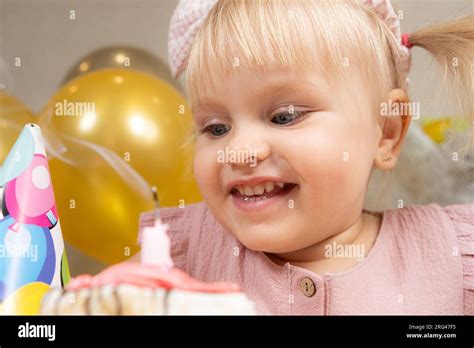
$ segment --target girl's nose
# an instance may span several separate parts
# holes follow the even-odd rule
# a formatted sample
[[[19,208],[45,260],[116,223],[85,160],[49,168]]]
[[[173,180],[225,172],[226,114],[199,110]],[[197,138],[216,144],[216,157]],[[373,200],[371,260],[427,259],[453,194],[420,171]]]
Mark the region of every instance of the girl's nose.
[[[226,150],[229,154],[227,164],[256,167],[257,163],[266,159],[270,154],[270,146],[263,136],[256,134],[241,132],[240,135],[235,134],[229,142]]]

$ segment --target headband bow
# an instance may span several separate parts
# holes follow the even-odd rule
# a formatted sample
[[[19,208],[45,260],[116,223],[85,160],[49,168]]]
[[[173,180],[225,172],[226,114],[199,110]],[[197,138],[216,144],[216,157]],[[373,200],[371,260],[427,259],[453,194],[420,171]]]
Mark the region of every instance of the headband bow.
[[[194,38],[205,19],[218,0],[180,0],[180,1],[171,18],[168,41],[168,54],[171,71],[174,78],[178,78],[184,70],[190,53]],[[399,43],[397,49],[403,53],[399,56],[395,56],[395,63],[398,67],[404,84],[402,87],[406,89],[409,81],[408,76],[411,65],[411,57],[410,50],[411,46],[408,34],[401,35],[400,28],[400,21],[394,10],[390,0],[359,0],[373,10],[385,23],[394,35]]]

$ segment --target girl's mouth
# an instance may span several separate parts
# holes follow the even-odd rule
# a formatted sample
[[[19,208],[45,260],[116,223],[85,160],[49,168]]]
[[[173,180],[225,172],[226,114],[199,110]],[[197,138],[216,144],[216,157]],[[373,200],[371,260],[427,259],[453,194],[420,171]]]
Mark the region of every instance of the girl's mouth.
[[[257,194],[254,192],[248,192],[246,188],[240,188],[235,187],[231,190],[230,194],[237,198],[246,202],[251,202],[268,199],[274,196],[279,194],[283,194],[287,192],[296,186],[296,184],[288,183],[284,183],[281,185],[275,184],[272,189],[268,192],[265,190],[262,194]]]
[[[285,197],[299,185],[292,183],[265,183],[263,189],[260,184],[254,187],[244,186],[233,187],[230,192],[233,201],[236,207],[246,211],[253,211],[264,208]]]

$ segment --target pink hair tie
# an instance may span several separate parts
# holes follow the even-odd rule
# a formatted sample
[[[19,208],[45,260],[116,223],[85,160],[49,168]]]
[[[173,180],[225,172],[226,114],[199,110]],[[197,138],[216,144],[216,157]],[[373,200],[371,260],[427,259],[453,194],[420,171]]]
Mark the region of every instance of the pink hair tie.
[[[408,33],[404,33],[403,35],[402,33],[401,41],[402,45],[408,48],[409,49],[410,49],[414,46],[410,43],[410,34]]]

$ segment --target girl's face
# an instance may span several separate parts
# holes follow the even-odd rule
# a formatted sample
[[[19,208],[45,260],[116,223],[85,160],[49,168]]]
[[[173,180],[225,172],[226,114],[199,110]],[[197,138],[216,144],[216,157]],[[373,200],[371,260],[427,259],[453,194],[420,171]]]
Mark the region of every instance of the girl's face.
[[[240,68],[227,77],[215,80],[205,91],[201,99],[193,107],[193,116],[200,133],[197,140],[194,164],[195,175],[205,201],[216,219],[249,249],[273,253],[282,253],[300,250],[322,241],[348,228],[360,217],[368,181],[376,153],[379,133],[370,112],[359,109],[336,90],[332,90],[319,74],[300,74],[284,70],[260,72]]]

